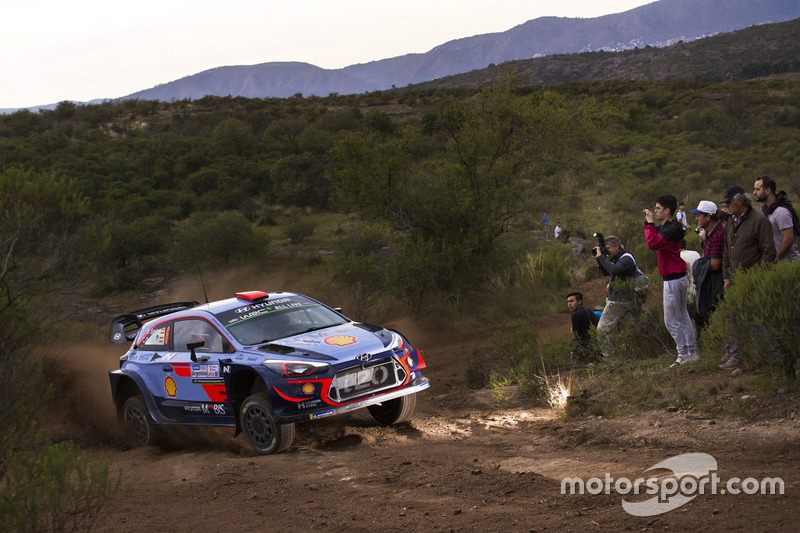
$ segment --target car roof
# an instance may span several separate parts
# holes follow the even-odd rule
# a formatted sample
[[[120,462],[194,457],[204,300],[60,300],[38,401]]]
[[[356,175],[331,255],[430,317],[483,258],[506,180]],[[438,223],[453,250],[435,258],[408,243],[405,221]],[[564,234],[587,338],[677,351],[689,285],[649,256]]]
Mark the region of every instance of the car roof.
[[[278,291],[268,293],[259,291],[237,292],[233,298],[210,302],[180,313],[190,313],[193,311],[206,311],[215,315],[229,310],[250,305],[257,303],[270,301],[281,298],[296,296],[303,296],[297,293]]]

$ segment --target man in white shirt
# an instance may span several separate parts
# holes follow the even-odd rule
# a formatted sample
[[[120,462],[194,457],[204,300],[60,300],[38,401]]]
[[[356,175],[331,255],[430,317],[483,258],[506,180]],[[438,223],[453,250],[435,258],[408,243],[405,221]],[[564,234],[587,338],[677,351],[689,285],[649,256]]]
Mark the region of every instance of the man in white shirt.
[[[688,222],[687,217],[685,210],[685,203],[680,201],[678,210],[675,215],[675,219],[680,223],[682,228],[686,230],[690,229],[690,226]]]

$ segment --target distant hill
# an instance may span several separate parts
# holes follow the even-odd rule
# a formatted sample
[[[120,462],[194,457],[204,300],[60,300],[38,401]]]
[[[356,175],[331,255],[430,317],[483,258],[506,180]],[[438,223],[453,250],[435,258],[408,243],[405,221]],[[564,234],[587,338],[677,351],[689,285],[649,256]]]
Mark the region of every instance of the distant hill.
[[[786,22],[757,26],[686,43],[682,42],[665,48],[648,47],[614,53],[588,52],[577,54],[563,54],[534,59],[514,61],[414,85],[410,88],[417,90],[449,88],[476,88],[510,72],[518,76],[524,84],[556,84],[570,81],[637,80],[664,81],[738,81],[774,75],[791,75],[800,82],[800,18]]]
[[[326,96],[331,93],[350,94],[401,87],[484,68],[495,64],[550,55],[602,50],[617,51],[647,47],[664,47],[682,41],[686,42],[755,25],[779,22],[800,18],[800,2],[796,0],[661,0],[621,13],[588,19],[545,17],[532,20],[501,33],[487,34],[451,41],[422,54],[411,54],[333,70],[327,70],[302,62],[219,67],[128,95],[126,99],[135,98],[168,101],[180,99],[199,99],[206,95],[258,97],[287,97],[296,94]]]

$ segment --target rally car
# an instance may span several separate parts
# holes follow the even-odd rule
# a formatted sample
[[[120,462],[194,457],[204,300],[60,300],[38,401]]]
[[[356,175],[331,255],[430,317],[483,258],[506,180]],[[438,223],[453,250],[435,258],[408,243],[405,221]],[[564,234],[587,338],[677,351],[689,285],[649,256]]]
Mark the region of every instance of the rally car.
[[[119,417],[142,445],[151,444],[160,429],[172,426],[226,426],[235,428],[234,437],[241,432],[254,450],[264,455],[284,451],[293,444],[296,422],[326,417],[365,407],[380,424],[391,425],[411,418],[416,404],[416,393],[428,387],[430,382],[419,372],[426,367],[420,354],[399,332],[376,325],[351,321],[338,311],[306,296],[294,293],[237,292],[233,298],[209,303],[181,302],[147,308],[116,317],[111,322],[110,341],[116,344],[133,343],[120,360],[120,369],[109,372],[112,397]]]

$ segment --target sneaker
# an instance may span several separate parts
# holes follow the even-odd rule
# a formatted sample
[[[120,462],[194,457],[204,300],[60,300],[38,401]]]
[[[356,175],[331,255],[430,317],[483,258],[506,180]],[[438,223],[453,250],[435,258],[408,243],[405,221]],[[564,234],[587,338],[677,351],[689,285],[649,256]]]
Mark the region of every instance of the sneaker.
[[[695,354],[689,354],[685,356],[679,356],[674,363],[670,365],[670,368],[698,361],[700,359],[698,354],[694,353]]]
[[[738,360],[734,356],[730,356],[725,363],[719,365],[719,369],[729,370],[733,370],[739,368],[740,364]]]

